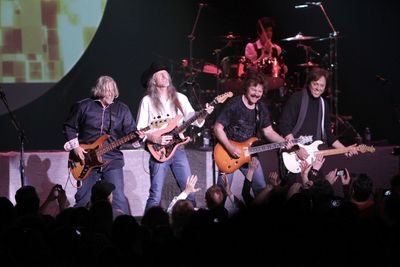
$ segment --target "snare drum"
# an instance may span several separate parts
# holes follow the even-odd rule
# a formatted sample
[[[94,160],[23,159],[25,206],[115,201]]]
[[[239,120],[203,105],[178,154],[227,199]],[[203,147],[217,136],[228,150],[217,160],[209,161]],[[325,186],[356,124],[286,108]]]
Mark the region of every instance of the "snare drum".
[[[225,57],[221,60],[222,76],[223,79],[240,79],[245,72],[246,70],[245,65],[245,61],[246,61],[244,56],[229,56]]]

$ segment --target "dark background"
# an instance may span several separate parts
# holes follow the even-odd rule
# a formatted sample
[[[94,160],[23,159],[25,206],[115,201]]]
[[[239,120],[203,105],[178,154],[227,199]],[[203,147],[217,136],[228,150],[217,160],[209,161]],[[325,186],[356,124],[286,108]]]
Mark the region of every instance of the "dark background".
[[[75,101],[90,96],[90,89],[99,75],[110,75],[116,80],[120,90],[120,100],[128,104],[135,117],[139,103],[144,91],[140,84],[140,75],[155,59],[163,60],[172,67],[176,85],[181,84],[181,77],[178,72],[180,59],[189,58],[189,41],[187,36],[191,33],[199,6],[198,1],[180,0],[152,1],[109,0],[106,7],[105,14],[92,43],[73,69],[58,83],[44,95],[27,105],[13,111],[30,141],[25,145],[26,150],[59,150],[63,147],[62,124],[68,113],[70,107]],[[400,95],[398,70],[399,72],[398,23],[397,19],[398,11],[396,1],[346,1],[329,0],[321,2],[340,36],[338,50],[339,114],[352,116],[351,124],[362,134],[364,127],[371,127],[372,139],[376,141],[385,140],[392,144],[400,144],[399,109]],[[272,16],[277,24],[273,40],[286,50],[285,61],[289,67],[289,75],[303,71],[294,65],[305,61],[303,52],[295,47],[296,43],[280,41],[301,32],[311,36],[326,37],[332,32],[320,9],[316,7],[305,9],[294,9],[295,5],[304,3],[304,1],[254,1],[242,0],[218,1],[203,1],[207,6],[202,8],[195,33],[193,44],[193,58],[216,64],[216,57],[211,53],[214,49],[222,47],[227,43],[218,36],[233,32],[246,40],[225,51],[220,57],[243,53],[247,38],[252,41],[256,38],[255,30],[256,19],[262,16]],[[18,150],[20,146],[18,136],[9,116],[5,114],[0,117],[1,132],[0,151]],[[200,86],[198,93],[205,98],[216,96],[216,78],[209,74],[198,74],[196,80]],[[329,52],[329,41],[310,41],[306,43],[323,55]],[[13,86],[25,88],[30,84],[19,84]],[[184,91],[192,98],[190,91]],[[384,79],[377,79],[377,74]]]

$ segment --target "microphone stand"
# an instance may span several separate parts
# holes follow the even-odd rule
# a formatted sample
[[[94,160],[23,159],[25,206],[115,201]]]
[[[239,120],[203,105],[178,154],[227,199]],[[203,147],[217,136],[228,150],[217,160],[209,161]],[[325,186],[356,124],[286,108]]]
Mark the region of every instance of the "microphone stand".
[[[338,130],[339,122],[337,118],[339,118],[338,101],[338,96],[339,92],[338,87],[338,44],[339,32],[335,28],[326,12],[322,3],[318,1],[318,6],[319,6],[332,31],[329,35],[330,45],[330,64],[332,75],[331,79],[333,86],[331,101],[331,105],[335,118],[335,127],[336,135]]]
[[[0,97],[6,107],[11,119],[11,121],[16,130],[17,130],[20,142],[20,164],[19,168],[20,172],[21,186],[25,186],[25,180],[24,159],[24,144],[28,142],[23,129],[21,127],[15,116],[10,109],[4,92],[0,87]]]
[[[189,71],[190,75],[188,80],[189,82],[187,83],[193,85],[197,83],[194,81],[193,68],[193,42],[195,38],[194,32],[195,32],[200,15],[201,11],[202,10],[204,6],[203,4],[199,4],[199,6],[196,18],[193,26],[192,31],[188,36],[189,42]],[[192,90],[191,90],[194,95],[194,96],[198,103],[196,104],[199,105],[201,108],[202,104],[196,94],[194,87],[192,87]]]
[[[232,46],[232,42],[230,39],[225,45],[224,47],[220,48],[214,49],[212,54],[216,56],[217,76],[216,74],[216,93],[217,95],[220,94],[220,75],[223,73],[218,73],[220,60],[220,54],[227,48]]]

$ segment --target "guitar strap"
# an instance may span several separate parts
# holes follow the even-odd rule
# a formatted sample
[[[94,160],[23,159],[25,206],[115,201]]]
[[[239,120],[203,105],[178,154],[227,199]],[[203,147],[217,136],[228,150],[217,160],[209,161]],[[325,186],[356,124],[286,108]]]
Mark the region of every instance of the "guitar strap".
[[[308,96],[307,89],[303,89],[302,93],[302,97],[299,115],[297,118],[297,121],[292,131],[293,136],[296,136],[302,125],[304,121],[306,114],[308,106]]]
[[[255,110],[256,111],[255,116],[256,123],[256,127],[255,131],[256,130],[255,134],[256,134],[255,136],[259,137],[258,134],[259,136],[260,126],[260,113],[258,103],[256,103]]]
[[[308,107],[309,99],[307,89],[303,89],[302,94],[302,98],[299,115],[297,119],[296,124],[293,129],[292,132],[293,136],[296,136],[298,132],[303,124],[305,119]],[[325,113],[325,105],[324,101],[322,97],[320,97],[320,103],[318,113],[318,119],[317,130],[315,138],[319,138],[321,135],[322,141],[326,142],[326,135],[324,127]]]
[[[107,132],[110,135],[112,135],[112,131],[114,130],[115,119],[117,115],[117,105],[114,103],[111,104],[110,117],[110,123],[109,128]]]

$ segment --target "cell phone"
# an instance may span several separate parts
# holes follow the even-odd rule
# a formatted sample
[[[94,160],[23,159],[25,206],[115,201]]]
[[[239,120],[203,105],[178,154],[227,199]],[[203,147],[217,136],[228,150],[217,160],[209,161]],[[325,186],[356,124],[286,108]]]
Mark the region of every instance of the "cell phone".
[[[343,169],[338,169],[336,173],[336,176],[345,176],[345,170]]]
[[[339,199],[335,199],[331,200],[331,206],[335,208],[339,207],[341,204],[341,200]]]
[[[391,190],[389,189],[387,190],[383,190],[383,194],[386,198],[387,197],[391,195]]]

